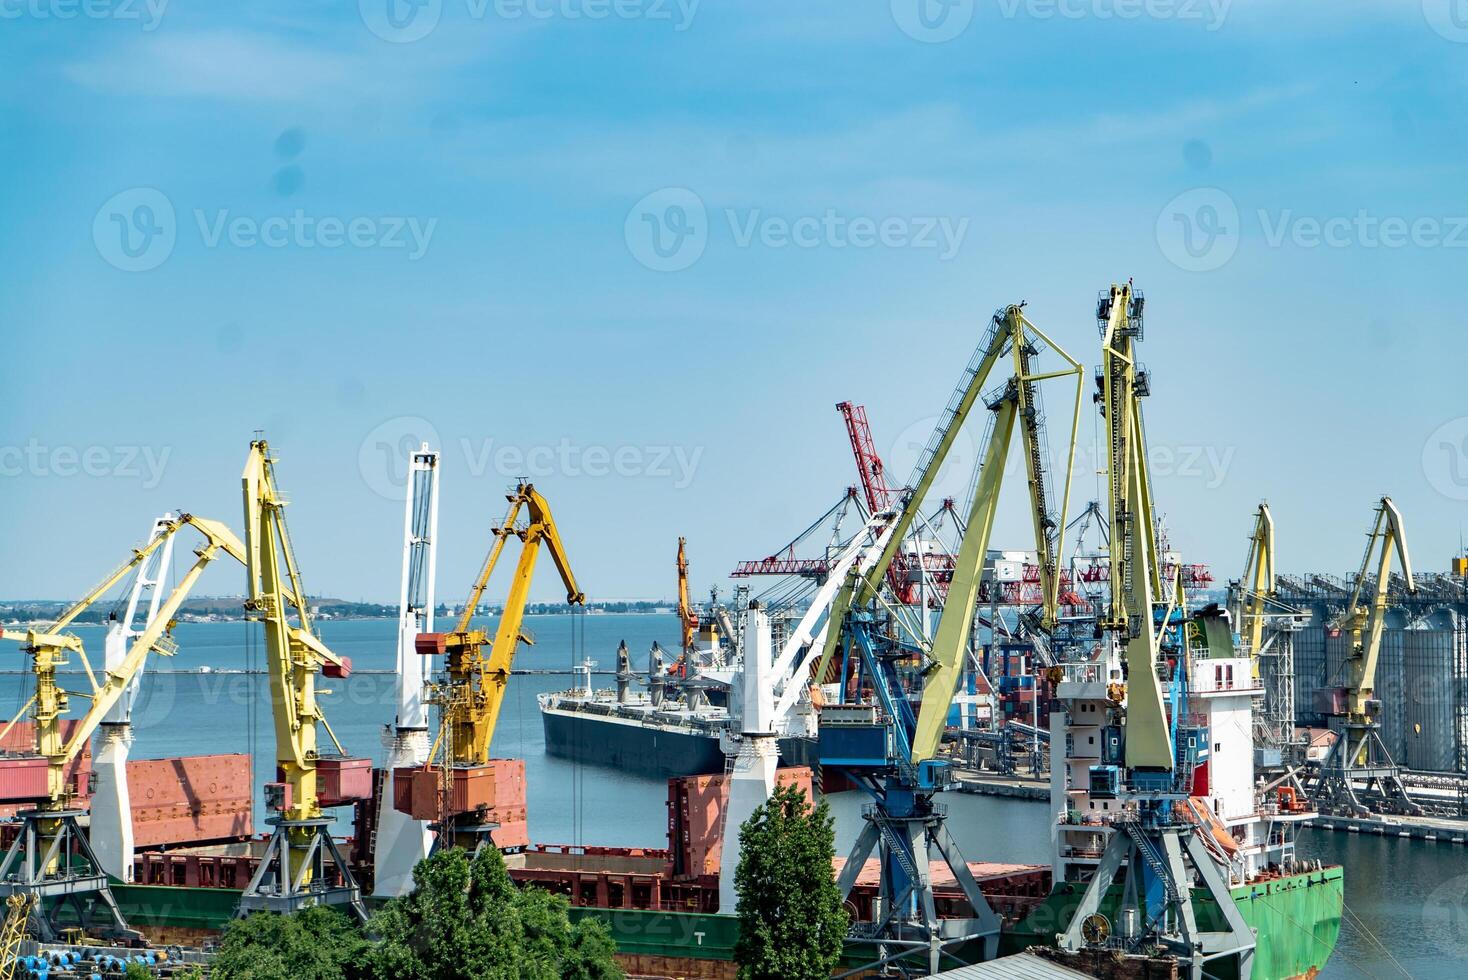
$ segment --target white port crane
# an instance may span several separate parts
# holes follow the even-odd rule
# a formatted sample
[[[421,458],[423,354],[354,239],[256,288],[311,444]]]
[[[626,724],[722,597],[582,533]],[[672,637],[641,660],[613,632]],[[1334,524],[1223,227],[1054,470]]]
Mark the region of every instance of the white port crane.
[[[384,746],[387,751],[387,779],[380,802],[374,842],[374,897],[399,897],[413,890],[412,869],[431,852],[433,834],[428,821],[414,819],[393,806],[396,770],[424,766],[430,751],[428,707],[424,697],[434,660],[416,653],[416,637],[433,631],[440,454],[424,443],[408,459],[396,665],[397,712],[394,724],[384,730]]]

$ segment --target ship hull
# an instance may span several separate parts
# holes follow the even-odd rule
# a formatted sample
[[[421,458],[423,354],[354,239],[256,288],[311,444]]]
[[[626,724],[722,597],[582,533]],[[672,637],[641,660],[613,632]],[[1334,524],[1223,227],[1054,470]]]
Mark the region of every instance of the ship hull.
[[[546,752],[551,756],[656,778],[665,778],[722,773],[726,767],[726,758],[716,735],[673,725],[651,724],[638,720],[588,714],[546,707],[542,712]],[[816,760],[815,741],[811,739],[780,739],[781,764],[787,766],[813,766]]]
[[[1253,980],[1290,980],[1315,977],[1332,954],[1339,935],[1343,902],[1343,879],[1341,867],[1327,867],[1320,870],[1276,878],[1233,888],[1233,898],[1248,925],[1256,932],[1256,945],[1252,971]],[[1078,903],[1084,886],[1073,884],[1060,885],[1032,914],[1003,936],[1003,952],[1017,952],[1027,948],[1053,944],[1056,933],[1065,927]],[[1204,931],[1222,929],[1223,919],[1217,907],[1201,889],[1193,894],[1200,928]],[[1120,886],[1113,886],[1100,908],[1111,922],[1116,922],[1122,898]],[[1208,963],[1209,975],[1224,978],[1238,977],[1237,963],[1221,960]]]

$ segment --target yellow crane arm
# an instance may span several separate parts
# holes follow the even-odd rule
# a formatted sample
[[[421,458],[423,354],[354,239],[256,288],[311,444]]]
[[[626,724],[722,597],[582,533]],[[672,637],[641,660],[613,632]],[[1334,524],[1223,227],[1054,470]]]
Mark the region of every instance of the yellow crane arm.
[[[828,621],[839,626],[853,607],[863,608],[875,597],[895,556],[919,515],[922,503],[942,468],[966,419],[977,401],[995,366],[1005,352],[1010,336],[1002,315],[996,313],[970,361],[919,461],[917,480],[904,494],[891,535],[879,559],[862,574],[851,578],[848,585],[843,585],[832,604]],[[840,643],[842,629],[827,629],[823,652],[812,676],[825,679],[835,651]]]
[[[526,502],[523,495],[518,493],[509,496],[510,505],[505,518],[501,525],[493,530],[495,541],[476,576],[474,583],[456,625],[456,630],[461,633],[469,631],[473,616],[481,601],[488,582],[498,561],[507,538],[514,533],[515,522],[519,512]]]
[[[446,656],[448,688],[436,695],[451,734],[448,756],[451,763],[477,765],[488,761],[491,742],[508,683],[515,653],[524,636],[523,622],[540,546],[547,548],[566,589],[568,604],[582,604],[585,598],[578,587],[548,503],[530,484],[521,484],[509,498],[511,504],[505,525],[495,530],[496,540],[470,596],[476,606],[507,538],[513,535],[521,540],[522,548],[492,641],[480,630],[461,629],[451,634],[423,634],[419,649],[439,647]],[[529,518],[524,529],[516,529],[512,522],[523,507]],[[482,648],[488,643],[490,650],[487,658]]]
[[[1075,452],[1076,434],[1083,400],[1084,368],[1026,318],[1019,305],[1007,307],[999,316],[1013,359],[1013,375],[995,408],[996,417],[941,616],[930,653],[934,665],[925,675],[922,703],[912,746],[912,762],[918,763],[934,756],[941,742],[972,631],[973,620],[1003,482],[1004,469],[1015,428],[1019,429],[1026,469],[1030,508],[1043,590],[1042,626],[1052,630],[1058,617],[1059,558]],[[1077,384],[1062,506],[1058,518],[1049,511],[1041,418],[1039,411],[1037,386],[1041,381],[1074,376]],[[1070,367],[1055,373],[1034,373],[1031,359],[1037,351],[1031,333],[1059,355]]]
[[[1378,505],[1373,526],[1344,619],[1351,631],[1352,652],[1349,661],[1348,708],[1353,721],[1364,722],[1368,717],[1368,703],[1374,698],[1374,684],[1389,597],[1390,573],[1394,553],[1397,558],[1409,592],[1415,592],[1415,582],[1401,515],[1390,497],[1383,497]],[[1372,569],[1375,554],[1375,584],[1368,603],[1362,598],[1368,573]]]
[[[288,820],[314,819],[322,815],[317,784],[317,723],[326,723],[317,701],[316,678],[326,663],[343,669],[347,664],[316,637],[311,626],[307,599],[289,539],[284,512],[286,500],[276,487],[269,447],[265,440],[253,440],[242,477],[247,577],[247,612],[262,623],[267,657],[278,764],[290,789],[291,799],[285,815]],[[298,623],[289,622],[292,607]]]
[[[204,570],[222,551],[244,564],[247,559],[245,547],[231,529],[219,522],[184,514],[167,534],[186,524],[194,526],[204,535],[206,542],[194,552],[197,559],[173,588],[143,632],[135,639],[121,663],[107,674],[104,683],[94,689],[91,706],[75,728],[65,745],[59,765],[62,769],[84,748],[91,735],[146,663],[147,655],[161,638]]]
[[[686,539],[680,536],[678,540],[677,561],[678,587],[678,611],[681,628],[681,643],[683,652],[687,654],[692,651],[694,635],[699,625],[698,615],[690,603],[688,584],[688,563],[686,555]]]
[[[1275,527],[1270,509],[1266,503],[1261,503],[1256,513],[1256,521],[1250,540],[1241,587],[1247,591],[1240,597],[1240,630],[1249,651],[1254,678],[1260,677],[1259,656],[1262,649],[1268,602],[1275,596]]]
[[[64,803],[68,795],[63,772],[87,744],[90,736],[143,668],[150,651],[161,642],[164,632],[205,568],[221,550],[244,563],[247,551],[236,535],[223,523],[185,513],[171,521],[146,545],[134,549],[133,556],[71,607],[48,631],[4,631],[4,638],[22,641],[32,657],[32,670],[36,678],[36,692],[0,733],[1,738],[34,706],[37,751],[48,759],[48,795],[53,804]],[[134,641],[122,662],[99,683],[86,661],[84,648],[76,636],[59,632],[118,583],[129,570],[134,569],[185,526],[194,526],[205,538],[205,543],[195,551],[198,560],[175,586],[145,630]],[[68,708],[69,695],[55,684],[64,651],[75,651],[82,659],[89,678],[91,707],[64,743],[61,736],[61,718]]]

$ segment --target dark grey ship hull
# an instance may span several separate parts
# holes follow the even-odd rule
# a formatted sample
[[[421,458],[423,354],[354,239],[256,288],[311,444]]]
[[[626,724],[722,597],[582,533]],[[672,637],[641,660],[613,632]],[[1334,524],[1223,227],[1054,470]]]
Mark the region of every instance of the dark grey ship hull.
[[[717,735],[710,732],[664,724],[649,725],[613,716],[552,708],[542,710],[546,752],[552,756],[657,778],[724,773],[726,760]],[[781,764],[813,766],[816,760],[816,744],[813,739],[792,738],[780,740]]]

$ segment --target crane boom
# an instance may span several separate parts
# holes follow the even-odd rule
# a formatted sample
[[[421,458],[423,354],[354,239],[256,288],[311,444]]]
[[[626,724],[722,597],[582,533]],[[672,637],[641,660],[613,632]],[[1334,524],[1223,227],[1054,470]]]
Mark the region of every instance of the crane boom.
[[[680,535],[678,540],[677,559],[678,591],[678,612],[681,630],[681,646],[685,658],[692,654],[694,643],[694,637],[699,625],[699,618],[689,599],[688,576],[689,566],[686,555],[686,539]]]
[[[96,729],[141,672],[149,652],[165,643],[164,632],[206,566],[222,551],[243,562],[245,549],[231,530],[222,523],[184,513],[179,518],[165,522],[164,529],[143,546],[134,549],[134,555],[44,630],[3,631],[3,639],[20,641],[32,657],[32,670],[36,678],[36,695],[0,732],[0,738],[34,705],[37,750],[48,759],[48,805],[60,809],[70,802],[71,793],[65,785],[65,768],[78,756]],[[134,639],[120,663],[104,672],[100,684],[91,668],[79,637],[60,630],[77,618],[134,569],[167,544],[174,534],[189,525],[203,533],[206,542],[195,551],[196,562],[174,587],[146,628]],[[90,708],[66,739],[61,736],[61,719],[69,705],[69,695],[56,684],[57,667],[64,666],[66,653],[74,651],[83,662],[90,685]]]
[[[1007,459],[1015,428],[1019,428],[1027,468],[1029,500],[1043,593],[1042,626],[1050,631],[1058,618],[1059,562],[1075,452],[1075,439],[1082,402],[1084,372],[1080,364],[1046,336],[1025,317],[1020,306],[1014,304],[995,314],[1013,357],[1013,372],[1001,396],[989,406],[997,414],[979,474],[979,479],[930,655],[934,665],[925,678],[922,703],[912,743],[912,762],[918,763],[934,757],[941,741],[969,643]],[[1045,379],[1075,376],[1076,392],[1062,509],[1058,517],[1052,514],[1047,500],[1042,417],[1037,404],[1037,384]],[[1035,374],[1032,363],[1038,338],[1070,365],[1063,371]]]
[[[1108,444],[1108,479],[1110,503],[1110,607],[1100,626],[1122,637],[1127,667],[1126,766],[1172,770],[1174,761],[1171,737],[1156,667],[1161,638],[1154,622],[1154,602],[1163,593],[1140,400],[1148,391],[1145,376],[1138,369],[1135,344],[1142,331],[1143,296],[1128,283],[1104,292],[1097,310],[1102,332],[1101,408],[1105,421]]]
[[[520,641],[529,639],[523,632],[523,619],[540,547],[545,545],[565,587],[569,604],[580,605],[585,599],[577,585],[548,503],[532,484],[524,483],[508,496],[509,506],[504,523],[492,531],[496,539],[477,577],[454,633],[421,633],[417,644],[420,654],[445,655],[447,679],[432,696],[444,715],[444,727],[450,739],[445,752],[450,763],[474,765],[488,762],[493,733],[509,679],[513,658]],[[472,616],[507,541],[512,535],[522,541],[522,549],[510,585],[510,589],[492,641],[484,629],[469,629]],[[525,527],[517,527],[515,522],[523,508],[529,518]]]
[[[1383,497],[1378,505],[1374,523],[1343,621],[1351,633],[1351,652],[1347,662],[1347,705],[1350,722],[1362,725],[1369,721],[1369,706],[1374,700],[1374,684],[1388,605],[1391,565],[1395,553],[1409,592],[1417,591],[1401,515],[1390,497]],[[1374,572],[1374,586],[1368,599],[1364,594],[1369,572]]]
[[[286,526],[284,510],[287,502],[276,486],[269,446],[265,440],[254,440],[251,445],[242,478],[247,564],[247,612],[264,626],[278,766],[289,789],[289,803],[283,810],[288,820],[311,820],[322,816],[317,777],[317,724],[325,720],[316,699],[316,678],[326,664],[340,675],[350,667],[317,638],[311,626],[308,604]],[[293,611],[298,623],[289,622]]]
[[[1244,591],[1240,596],[1238,613],[1240,632],[1247,646],[1255,679],[1260,676],[1260,655],[1263,645],[1268,605],[1276,593],[1275,562],[1275,525],[1267,503],[1261,503],[1256,513],[1256,522],[1250,539],[1241,586]]]

